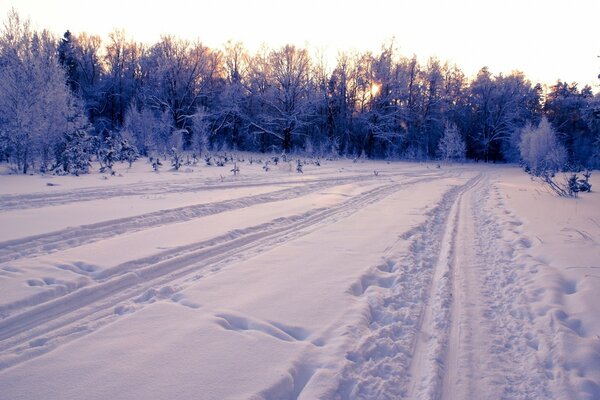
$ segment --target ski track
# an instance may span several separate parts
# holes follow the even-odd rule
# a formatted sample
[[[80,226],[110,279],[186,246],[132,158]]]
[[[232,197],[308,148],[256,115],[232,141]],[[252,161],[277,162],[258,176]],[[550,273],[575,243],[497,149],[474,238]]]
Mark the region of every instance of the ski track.
[[[275,180],[270,177],[263,179],[258,178],[251,181],[240,181],[233,183],[224,183],[219,180],[203,178],[197,178],[172,182],[152,182],[134,183],[126,185],[114,185],[101,188],[95,187],[64,190],[56,193],[48,192],[43,192],[24,194],[12,194],[0,195],[0,210],[11,210],[35,208],[62,205],[71,203],[130,196],[153,195],[168,193],[182,193],[212,190],[235,189],[268,186],[275,186],[299,184],[309,184],[322,182],[335,181],[339,184],[374,179],[373,175],[361,174],[343,177],[321,177]],[[411,173],[401,173],[402,176],[423,176],[423,174]],[[398,174],[386,174],[387,178]]]
[[[40,254],[46,254],[120,235],[168,224],[188,221],[197,218],[248,207],[258,204],[287,200],[299,197],[327,188],[346,183],[345,179],[333,179],[281,190],[274,192],[211,203],[200,204],[164,210],[123,218],[69,228],[44,234],[7,241],[0,243],[0,263],[11,261]]]
[[[270,222],[230,233],[221,237],[166,251],[155,256],[128,262],[94,277],[95,282],[53,299],[45,299],[40,303],[36,303],[36,299],[30,299],[33,303],[8,306],[6,310],[19,307],[16,312],[0,321],[0,370],[13,366],[43,354],[71,340],[95,330],[123,314],[131,312],[158,299],[170,299],[178,302],[182,301],[177,292],[187,284],[208,274],[215,273],[234,260],[245,259],[280,244],[315,230],[324,224],[329,224],[353,214],[366,206],[373,204],[400,190],[405,190],[416,184],[425,183],[446,177],[435,175],[400,183],[383,182],[380,186],[357,195],[332,207],[314,209],[299,215],[278,218]],[[198,305],[186,304],[192,308]]]
[[[482,177],[476,176],[463,185],[453,187],[447,191],[424,223],[403,235],[403,239],[412,241],[408,253],[396,260],[392,260],[377,274],[385,276],[385,280],[375,280],[377,290],[359,290],[354,293],[363,297],[367,305],[368,332],[358,347],[347,355],[348,363],[342,372],[336,399],[393,399],[404,398],[410,395],[409,390],[411,382],[409,373],[415,352],[426,352],[417,342],[424,321],[425,307],[430,308],[429,313],[435,317],[435,323],[429,329],[428,335],[436,341],[436,346],[432,346],[427,361],[435,362],[440,353],[445,351],[448,334],[447,315],[450,306],[448,286],[449,282],[448,271],[444,271],[434,280],[437,265],[443,262],[443,254],[442,244],[446,236],[452,233],[456,218],[450,215],[456,208],[455,204],[462,193],[472,188]],[[431,364],[429,368],[422,368],[424,375],[414,380],[430,383],[433,391],[440,385],[440,369]]]
[[[471,219],[478,228],[475,238],[475,252],[478,262],[472,266],[479,279],[471,289],[479,288],[478,327],[471,327],[471,331],[476,331],[489,356],[480,362],[477,371],[473,373],[471,387],[476,385],[484,396],[502,399],[520,399],[565,398],[564,393],[569,393],[566,398],[573,396],[573,390],[564,391],[565,384],[555,377],[551,360],[555,358],[555,349],[559,347],[561,338],[557,327],[540,325],[532,308],[545,290],[534,286],[533,278],[538,272],[538,267],[527,262],[531,257],[526,252],[531,246],[531,240],[519,233],[518,228],[523,223],[507,209],[498,190],[487,187],[485,191],[477,193]],[[491,209],[501,210],[502,220],[492,213]]]

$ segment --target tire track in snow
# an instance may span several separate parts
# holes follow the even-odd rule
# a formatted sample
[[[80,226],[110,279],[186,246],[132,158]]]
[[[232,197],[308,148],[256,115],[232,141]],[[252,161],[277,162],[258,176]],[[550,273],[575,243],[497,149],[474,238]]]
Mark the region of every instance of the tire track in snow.
[[[397,191],[406,189],[416,184],[429,182],[441,177],[425,177],[400,184],[396,183],[384,185],[360,194],[332,207],[315,209],[300,215],[276,219],[268,223],[230,233],[222,237],[168,251],[153,264],[144,264],[145,260],[126,263],[128,268],[117,268],[100,282],[74,291],[58,298],[33,306],[22,312],[0,320],[0,370],[40,355],[67,341],[96,329],[114,319],[121,304],[133,301],[136,297],[143,298],[145,293],[173,293],[173,285],[199,273],[214,270],[234,259],[244,259],[284,242],[316,230],[321,226],[351,215],[364,207],[377,202]],[[145,266],[133,269],[136,264]]]
[[[354,293],[365,297],[368,307],[369,331],[355,351],[348,352],[347,358],[349,362],[342,372],[336,399],[395,399],[408,397],[413,392],[420,392],[415,398],[425,398],[427,390],[422,390],[421,382],[431,384],[434,391],[439,392],[443,375],[437,360],[444,357],[449,334],[449,313],[451,302],[451,292],[450,261],[457,218],[457,205],[462,194],[471,189],[481,181],[480,174],[463,185],[454,187],[447,191],[424,223],[405,234],[403,239],[412,239],[409,252],[391,267],[386,281],[393,277],[393,283],[380,285],[377,291],[361,291]],[[411,380],[409,374],[413,360],[423,354],[424,360],[417,369],[413,368],[413,381],[418,383],[411,392]],[[429,351],[418,343],[421,329],[428,331]]]
[[[8,241],[0,242],[0,263],[16,260],[21,258],[50,253],[94,242],[119,235],[138,231],[163,225],[188,221],[197,218],[266,203],[287,200],[299,197],[344,183],[348,183],[346,179],[335,179],[318,182],[258,195],[248,196],[236,199],[194,205],[164,210],[128,217],[68,228],[45,234],[27,237]]]

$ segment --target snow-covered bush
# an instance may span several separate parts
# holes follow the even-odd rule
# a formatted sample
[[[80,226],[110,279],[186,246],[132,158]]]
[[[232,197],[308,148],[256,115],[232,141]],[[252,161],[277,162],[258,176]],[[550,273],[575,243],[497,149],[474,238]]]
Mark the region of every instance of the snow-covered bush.
[[[573,174],[569,177],[568,182],[568,190],[569,196],[573,197],[577,197],[578,192],[580,191],[579,186],[578,178],[576,174]]]
[[[552,175],[562,169],[566,163],[567,157],[566,150],[558,141],[554,130],[546,118],[543,117],[538,127],[530,125],[523,130],[521,140],[519,147],[522,161],[527,171],[536,176],[540,176],[546,174]]]
[[[562,197],[577,197],[579,192],[591,192],[592,184],[588,181],[592,174],[588,171],[585,171],[583,180],[574,173],[567,177],[562,173],[563,178],[562,180],[547,172],[543,173],[537,177],[550,188],[553,192]]]

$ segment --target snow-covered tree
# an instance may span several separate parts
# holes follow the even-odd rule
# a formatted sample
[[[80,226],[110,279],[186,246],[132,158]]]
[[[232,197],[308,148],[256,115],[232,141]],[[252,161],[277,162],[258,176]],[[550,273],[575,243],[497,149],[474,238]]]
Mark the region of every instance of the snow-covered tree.
[[[227,146],[238,150],[244,143],[244,135],[246,123],[245,106],[247,95],[244,78],[248,67],[248,57],[246,51],[241,43],[228,42],[225,46],[223,61],[223,69],[224,77],[220,92],[216,98],[210,110],[201,108],[196,111],[193,118],[194,132],[196,136],[193,140],[201,152],[208,144],[208,137],[211,133],[221,146]]]
[[[526,168],[534,175],[552,174],[563,168],[567,160],[566,150],[558,141],[554,130],[546,118],[543,118],[538,127],[530,125],[525,128],[522,133],[520,148],[521,158]]]
[[[21,172],[26,173],[33,167],[37,166],[40,171],[46,171],[53,163],[55,148],[63,139],[64,135],[86,128],[87,123],[80,106],[67,87],[65,71],[59,63],[56,40],[48,31],[37,32],[32,30],[28,21],[22,21],[14,10],[9,13],[8,18],[0,35],[0,128],[6,141],[3,146],[9,158]]]
[[[146,57],[146,67],[149,72],[149,77],[146,87],[146,102],[156,113],[169,113],[176,130],[186,129],[185,146],[189,145],[191,141],[192,126],[192,117],[199,108],[207,107],[213,84],[220,72],[220,53],[212,50],[199,42],[193,43],[178,39],[172,36],[163,36],[160,42],[150,48]]]
[[[308,110],[308,100],[310,61],[307,50],[288,45],[269,53],[268,57],[260,56],[256,57],[253,64],[249,86],[251,93],[251,101],[255,99],[259,103],[255,106],[258,113],[251,121],[251,130],[264,135],[269,135],[271,140],[276,139],[282,147],[284,151],[289,152],[292,148],[294,139],[301,133],[306,121]]]
[[[88,173],[90,166],[93,145],[91,136],[84,130],[80,129],[75,131],[69,132],[64,136],[64,143],[58,146],[57,164],[54,168],[54,172],[58,174],[64,173],[68,174],[79,175]]]
[[[545,111],[549,121],[557,133],[559,141],[563,144],[566,150],[569,163],[572,168],[578,168],[582,166],[594,166],[594,143],[597,137],[600,124],[600,107],[595,103],[591,88],[587,86],[579,90],[576,83],[570,84],[563,82],[558,82],[550,90],[546,98]]]
[[[438,154],[441,159],[447,161],[461,161],[465,159],[466,153],[466,145],[456,125],[447,123],[443,134],[438,145]]]
[[[136,147],[126,138],[122,138],[121,145],[121,161],[127,161],[130,169],[135,161],[139,158],[139,153]]]

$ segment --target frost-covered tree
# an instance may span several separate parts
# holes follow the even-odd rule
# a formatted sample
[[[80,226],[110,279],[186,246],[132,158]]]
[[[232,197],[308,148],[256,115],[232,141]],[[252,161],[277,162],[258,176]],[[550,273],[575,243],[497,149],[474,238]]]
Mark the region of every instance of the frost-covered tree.
[[[141,81],[143,77],[142,59],[145,51],[144,46],[128,39],[124,31],[120,30],[109,33],[109,42],[105,48],[104,61],[104,72],[102,89],[105,94],[102,114],[108,122],[105,128],[112,129],[120,129],[124,121],[125,115],[130,104],[135,100],[141,89]]]
[[[70,31],[67,30],[64,34],[58,46],[58,60],[65,70],[67,78],[67,83],[73,93],[78,93],[78,65],[74,48],[74,38]]]
[[[194,136],[193,140],[193,147],[200,151],[205,151],[209,143],[209,136],[213,136],[213,140],[222,147],[229,147],[237,149],[243,146],[245,128],[247,124],[246,110],[247,90],[245,86],[245,77],[248,66],[248,56],[242,44],[229,42],[225,46],[223,58],[223,78],[219,93],[210,108],[202,107],[197,110],[192,119]]]
[[[72,79],[77,78],[77,84],[72,86],[77,89],[77,95],[82,98],[88,119],[93,124],[105,114],[107,110],[108,93],[105,89],[107,84],[104,73],[104,65],[101,54],[102,48],[102,42],[100,36],[81,33],[71,40],[72,55],[77,64],[76,73],[73,74]]]
[[[504,154],[508,144],[517,148],[519,142],[511,143],[511,139],[519,139],[513,133],[521,129],[529,122],[537,122],[540,109],[541,86],[534,86],[520,73],[516,72],[507,76],[499,75],[494,77],[487,68],[483,68],[478,74],[476,79],[470,84],[468,96],[469,112],[465,117],[468,121],[468,135],[471,155],[476,158],[481,158],[487,161],[505,159]]]
[[[292,148],[294,140],[302,131],[305,125],[308,112],[308,100],[310,61],[307,50],[288,45],[269,53],[267,57],[260,55],[255,58],[256,64],[253,65],[249,86],[251,93],[251,101],[255,99],[257,104],[251,106],[257,111],[258,115],[251,119],[251,131],[261,134],[270,136],[270,140],[276,139],[285,152],[289,152]]]
[[[130,139],[141,155],[148,156],[153,153],[166,155],[170,150],[172,140],[171,133],[174,129],[174,124],[171,118],[171,114],[167,111],[153,110],[143,105],[140,111],[136,105],[132,103],[128,109],[125,118],[123,126],[123,130]]]
[[[447,123],[443,135],[440,140],[438,146],[438,154],[441,159],[447,161],[461,161],[465,159],[466,153],[466,145],[456,125]]]
[[[598,98],[593,96],[591,88],[587,86],[579,90],[577,83],[557,82],[551,89],[547,97],[545,105],[545,112],[550,122],[558,134],[558,139],[566,148],[569,163],[571,168],[576,169],[583,167],[593,167],[597,165],[596,153],[598,144],[597,140],[600,136],[600,109]]]
[[[552,174],[562,169],[567,161],[566,149],[558,141],[554,130],[546,118],[543,118],[537,128],[529,124],[523,131],[520,146],[520,150],[522,161],[527,169],[534,175]]]
[[[54,163],[55,147],[63,141],[64,135],[86,128],[87,122],[82,113],[81,107],[67,87],[65,71],[59,63],[56,39],[47,31],[38,32],[31,29],[29,22],[21,20],[18,14],[13,10],[9,14],[0,35],[0,126],[5,142],[3,147],[9,159],[21,172],[26,173],[33,167],[45,172]]]
[[[136,147],[126,138],[122,138],[121,145],[121,150],[120,155],[121,161],[127,161],[130,169],[133,164],[139,157],[139,153]]]
[[[146,59],[146,68],[148,69],[149,77],[146,87],[146,104],[152,108],[156,113],[169,113],[176,130],[187,130],[184,140],[186,146],[191,143],[192,123],[192,117],[199,108],[208,108],[214,82],[220,73],[220,53],[212,50],[198,42],[194,43],[178,39],[172,36],[162,36],[161,41],[149,49]]]

